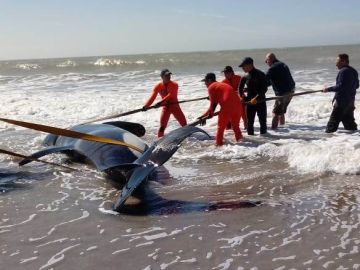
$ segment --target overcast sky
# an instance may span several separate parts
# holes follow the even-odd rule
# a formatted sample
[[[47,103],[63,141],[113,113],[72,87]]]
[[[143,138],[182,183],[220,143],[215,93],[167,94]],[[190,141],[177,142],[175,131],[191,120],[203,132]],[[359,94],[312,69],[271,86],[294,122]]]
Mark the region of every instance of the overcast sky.
[[[89,56],[167,52],[198,51],[301,46],[360,43],[360,0],[354,0],[186,0],[173,1],[157,0],[4,0],[0,0],[0,59],[46,58],[54,57]]]

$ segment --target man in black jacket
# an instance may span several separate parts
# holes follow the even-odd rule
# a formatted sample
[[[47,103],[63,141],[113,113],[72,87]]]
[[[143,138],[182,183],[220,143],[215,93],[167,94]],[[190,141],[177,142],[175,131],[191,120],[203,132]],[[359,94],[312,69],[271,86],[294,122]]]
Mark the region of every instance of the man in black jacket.
[[[267,89],[267,80],[265,74],[259,70],[254,67],[253,59],[249,57],[245,57],[239,66],[248,74],[242,78],[238,89],[240,97],[242,97],[244,101],[249,101],[249,103],[246,107],[247,121],[247,131],[248,135],[254,135],[254,123],[255,115],[257,114],[259,119],[260,125],[260,134],[265,134],[267,130],[266,122],[267,114],[266,102],[257,103],[257,100],[264,100]],[[247,87],[247,95],[245,96],[244,90],[245,84]]]
[[[335,95],[333,99],[333,110],[327,125],[326,133],[330,133],[335,132],[338,128],[340,122],[342,122],[346,130],[350,130],[354,131],[357,130],[357,125],[354,118],[354,112],[355,108],[354,103],[355,101],[356,89],[359,88],[359,82],[358,73],[353,67],[349,66],[349,56],[346,54],[339,54],[336,60],[336,65],[339,70],[336,80],[336,85],[328,88],[324,87],[323,92],[335,92]]]
[[[285,114],[292,97],[291,94],[294,94],[295,84],[290,71],[287,65],[277,59],[274,53],[269,53],[266,55],[265,62],[268,64],[269,68],[266,74],[268,81],[268,85],[272,85],[274,91],[276,96],[285,96],[282,98],[276,99],[273,110],[272,129],[276,129],[279,124],[284,125],[285,123]]]

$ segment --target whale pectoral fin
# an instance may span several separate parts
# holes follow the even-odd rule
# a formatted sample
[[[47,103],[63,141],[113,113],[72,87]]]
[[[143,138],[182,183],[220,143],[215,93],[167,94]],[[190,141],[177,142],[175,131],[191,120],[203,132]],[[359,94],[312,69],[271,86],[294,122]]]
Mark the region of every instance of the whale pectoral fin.
[[[126,201],[131,195],[134,191],[143,181],[147,179],[151,172],[155,170],[157,166],[154,164],[146,164],[146,165],[135,168],[131,174],[130,178],[127,182],[125,186],[123,188],[121,194],[114,205],[113,210],[119,212],[120,210]]]
[[[71,146],[63,146],[59,147],[55,146],[57,147],[49,147],[45,149],[39,151],[35,153],[34,153],[27,158],[24,159],[19,162],[19,166],[22,166],[29,163],[33,161],[33,159],[37,159],[44,156],[55,153],[72,150],[75,149]]]
[[[125,130],[130,132],[139,137],[141,137],[145,135],[146,131],[144,126],[138,123],[129,122],[121,121],[112,121],[103,123],[104,124],[111,125]]]

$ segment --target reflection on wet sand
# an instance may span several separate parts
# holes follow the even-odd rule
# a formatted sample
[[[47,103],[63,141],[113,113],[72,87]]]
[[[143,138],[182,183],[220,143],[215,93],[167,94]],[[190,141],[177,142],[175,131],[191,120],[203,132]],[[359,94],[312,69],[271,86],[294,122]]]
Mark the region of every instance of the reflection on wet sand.
[[[19,171],[18,169],[10,170],[6,169],[5,171],[4,168],[0,174],[0,194],[2,193],[6,193],[12,191],[26,189],[31,189],[32,187],[32,182],[37,181],[39,181],[47,176],[49,176],[49,173],[45,172],[37,172]]]
[[[162,197],[154,192],[151,188],[147,186],[143,186],[133,195],[138,200],[129,203],[124,206],[120,213],[130,215],[161,215],[180,214],[184,214],[194,212],[203,212],[221,210],[232,210],[242,208],[246,208],[253,207],[261,205],[261,201],[237,200],[230,201],[210,202],[199,202],[193,201],[173,200]]]

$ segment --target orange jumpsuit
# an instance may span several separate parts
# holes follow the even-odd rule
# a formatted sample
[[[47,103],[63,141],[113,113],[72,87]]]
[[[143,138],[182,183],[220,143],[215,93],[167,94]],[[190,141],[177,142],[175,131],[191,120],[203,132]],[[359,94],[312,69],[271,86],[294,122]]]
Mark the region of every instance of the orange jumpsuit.
[[[153,88],[151,96],[149,97],[144,106],[145,107],[150,107],[159,93],[162,98],[161,103],[162,101],[163,106],[160,118],[160,125],[157,136],[160,137],[164,136],[164,132],[166,128],[171,114],[175,115],[174,116],[181,126],[185,126],[187,124],[186,119],[180,107],[177,103],[178,101],[177,97],[178,91],[178,84],[173,81],[169,81],[166,85],[162,82],[160,82]]]
[[[237,94],[241,78],[239,75],[233,75],[232,79],[231,80],[225,79],[221,82],[231,85],[236,92]],[[244,105],[241,101],[240,105],[239,110],[240,108],[241,117],[243,121],[244,127],[246,130],[247,122],[246,116],[245,103]]]
[[[225,83],[221,82],[214,82],[208,86],[208,91],[210,102],[210,106],[208,110],[204,115],[210,115],[214,114],[216,104],[220,104],[221,109],[220,110],[218,118],[218,124],[216,138],[216,145],[220,146],[223,144],[223,140],[224,132],[228,123],[231,122],[232,128],[235,134],[235,138],[237,141],[242,138],[242,134],[239,127],[240,117],[241,117],[240,110],[238,109],[241,104],[240,98],[236,91],[232,87]]]

